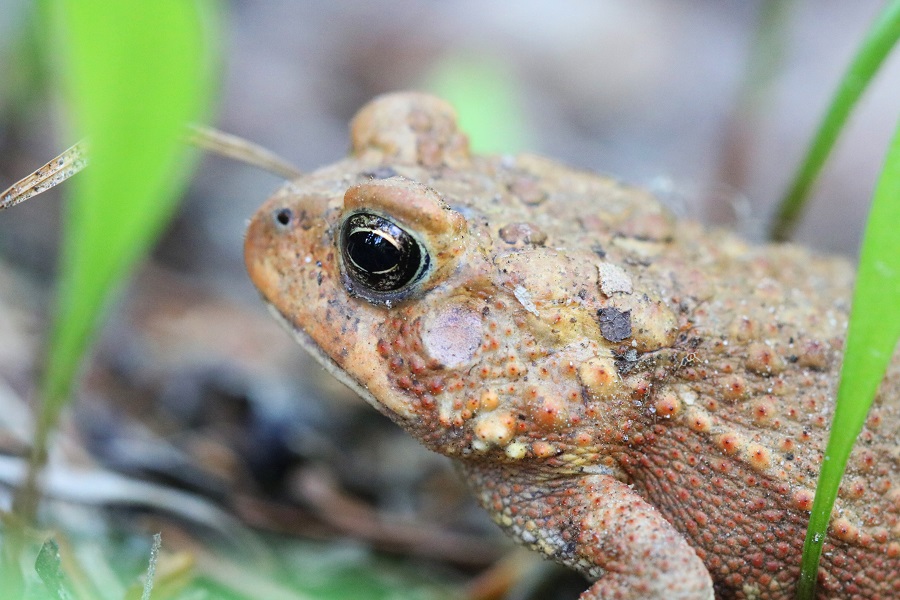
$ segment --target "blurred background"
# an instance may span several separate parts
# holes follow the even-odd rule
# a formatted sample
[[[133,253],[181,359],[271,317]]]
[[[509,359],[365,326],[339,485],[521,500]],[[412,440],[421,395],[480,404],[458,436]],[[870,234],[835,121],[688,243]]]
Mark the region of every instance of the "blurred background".
[[[305,172],[340,158],[348,149],[347,125],[357,108],[379,93],[410,88],[436,91],[457,103],[479,149],[494,152],[532,151],[654,189],[676,212],[714,224],[734,227],[757,239],[805,148],[839,78],[866,29],[883,4],[880,0],[800,0],[773,2],[737,0],[584,0],[568,2],[387,1],[232,1],[224,3],[220,89],[212,125],[278,152]],[[242,231],[249,216],[281,184],[276,177],[218,157],[203,158],[179,213],[139,275],[123,294],[104,330],[67,429],[85,463],[188,490],[223,505],[253,527],[320,540],[342,540],[335,551],[356,566],[369,561],[371,547],[426,563],[436,579],[467,586],[476,572],[496,574],[508,548],[467,497],[443,459],[426,452],[314,366],[265,313],[242,269]],[[51,297],[63,188],[0,214],[0,441],[6,454],[22,454],[30,430],[28,409]],[[796,240],[825,252],[855,256],[868,203],[900,105],[900,59],[895,55],[863,98],[824,173]],[[3,0],[0,15],[0,187],[6,187],[73,143],[53,81],[35,50],[47,33],[34,29],[31,1]],[[408,537],[367,529],[365,523],[387,514],[414,528]],[[512,597],[548,598],[533,580]],[[360,517],[344,523],[327,508],[340,505]],[[575,597],[582,583],[575,579],[558,597]],[[313,553],[295,552],[301,564],[324,552],[318,545]],[[324,488],[336,496],[315,496]]]

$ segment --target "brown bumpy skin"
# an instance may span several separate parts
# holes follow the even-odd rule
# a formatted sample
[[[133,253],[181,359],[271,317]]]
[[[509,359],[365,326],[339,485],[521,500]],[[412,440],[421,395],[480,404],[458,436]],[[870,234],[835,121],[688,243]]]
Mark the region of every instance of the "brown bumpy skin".
[[[325,367],[430,448],[455,459],[478,499],[504,529],[524,543],[596,580],[584,599],[707,598],[785,599],[794,597],[804,533],[832,412],[853,274],[846,261],[820,257],[792,245],[751,246],[732,234],[677,221],[647,192],[533,156],[473,157],[447,103],[419,93],[380,97],[361,110],[352,125],[353,151],[348,158],[288,184],[262,207],[249,226],[245,249],[249,275],[275,313]],[[900,598],[900,360],[895,357],[850,462],[832,519],[820,572],[819,598]],[[341,236],[346,219],[361,211],[384,218],[408,233],[425,265],[406,287],[386,293],[371,291],[349,270]]]

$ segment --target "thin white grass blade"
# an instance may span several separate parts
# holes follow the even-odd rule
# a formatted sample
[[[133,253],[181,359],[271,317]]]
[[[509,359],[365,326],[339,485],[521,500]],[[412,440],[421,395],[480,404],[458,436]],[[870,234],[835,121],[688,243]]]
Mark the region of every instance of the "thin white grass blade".
[[[63,182],[82,170],[88,164],[87,143],[82,140],[29,175],[18,181],[0,194],[0,210],[14,206]]]

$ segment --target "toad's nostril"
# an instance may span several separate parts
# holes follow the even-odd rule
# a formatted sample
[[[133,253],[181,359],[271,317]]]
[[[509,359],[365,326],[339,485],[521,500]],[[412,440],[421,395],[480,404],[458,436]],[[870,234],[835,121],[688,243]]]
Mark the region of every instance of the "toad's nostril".
[[[276,223],[282,226],[286,226],[290,224],[292,220],[293,216],[292,211],[288,208],[282,208],[275,211],[274,216]]]

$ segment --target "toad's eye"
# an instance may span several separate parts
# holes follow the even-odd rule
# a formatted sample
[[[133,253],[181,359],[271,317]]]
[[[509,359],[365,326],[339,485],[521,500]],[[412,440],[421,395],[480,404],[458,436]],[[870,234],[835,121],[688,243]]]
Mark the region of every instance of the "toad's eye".
[[[389,219],[372,213],[361,212],[352,214],[345,219],[340,230],[339,241],[345,272],[351,286],[351,290],[370,301],[387,303],[402,298],[411,285],[422,278],[427,271],[430,261],[428,253],[418,240],[405,230]]]

